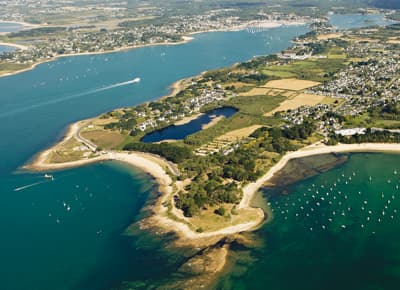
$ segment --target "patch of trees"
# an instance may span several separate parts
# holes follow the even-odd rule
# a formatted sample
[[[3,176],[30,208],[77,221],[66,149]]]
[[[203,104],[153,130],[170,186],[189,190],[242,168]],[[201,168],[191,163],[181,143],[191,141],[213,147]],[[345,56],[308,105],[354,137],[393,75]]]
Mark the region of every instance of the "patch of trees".
[[[9,37],[13,38],[18,37],[33,37],[42,36],[47,34],[51,34],[63,31],[66,31],[66,27],[42,27],[40,28],[36,28],[28,30],[23,30],[18,32],[14,32],[9,34]]]
[[[191,217],[197,214],[201,209],[205,209],[209,206],[214,206],[215,204],[228,203],[239,203],[241,196],[241,192],[235,182],[224,184],[223,183],[220,177],[210,174],[199,177],[184,189],[188,192],[180,192],[179,195],[175,197],[175,204],[177,208],[181,209],[186,217]],[[223,215],[226,213],[219,210],[217,214]]]
[[[368,111],[369,115],[373,118],[379,118],[389,120],[400,120],[400,107],[398,103],[396,102],[391,102],[389,103],[385,103],[378,107],[372,108],[371,107]]]
[[[127,130],[129,131],[133,129],[137,125],[137,121],[133,118],[128,118],[130,119],[121,119],[117,122],[110,123],[105,125],[104,128],[110,130]]]
[[[233,179],[239,181],[253,181],[257,180],[257,178],[261,176],[261,172],[256,171],[256,159],[257,153],[250,150],[239,149],[233,154],[228,155],[224,158],[223,169],[223,177]]]
[[[381,109],[380,114],[383,118],[388,119],[400,119],[400,111],[399,107],[397,103],[389,103]]]
[[[285,137],[292,140],[304,140],[311,136],[314,130],[314,126],[313,122],[305,121],[301,124],[297,125],[287,128],[283,129],[282,133],[284,137]]]
[[[311,136],[314,131],[314,123],[306,121],[301,124],[297,125],[287,128],[281,128],[275,127],[271,128],[263,127],[258,129],[252,133],[251,137],[261,139],[259,147],[263,148],[267,151],[282,154],[289,151],[293,151],[298,148],[292,144],[289,140],[304,140]]]
[[[311,31],[306,33],[298,37],[298,39],[302,39],[313,38],[317,36],[317,32],[314,30]],[[315,25],[316,24],[312,25],[315,26]]]
[[[304,45],[307,47],[309,47],[314,54],[320,54],[325,53],[328,49],[327,50],[327,45],[320,43],[311,43]]]
[[[237,67],[240,69],[256,69],[262,67],[264,67],[268,65],[268,63],[278,61],[278,59],[277,55],[270,55],[266,56],[263,56],[254,58],[251,60],[246,62],[240,63]]]
[[[173,162],[178,163],[182,162],[187,159],[191,158],[193,156],[192,152],[189,148],[168,143],[153,144],[153,143],[132,142],[124,146],[123,150],[132,151],[138,151],[151,153],[159,155]]]
[[[206,80],[217,82],[227,83],[232,82],[241,82],[259,85],[260,84],[264,84],[266,81],[271,79],[270,77],[260,73],[253,73],[245,74],[235,73],[226,69],[219,69],[221,70],[216,70],[205,73],[203,77]]]
[[[400,143],[400,134],[387,131],[377,131],[373,132],[368,128],[366,134],[361,135],[357,134],[352,136],[344,136],[333,134],[335,135],[330,136],[330,139],[327,144],[330,145],[334,145],[338,143],[338,142],[346,144],[372,143]]]
[[[345,121],[345,117],[344,116],[337,113],[335,112],[329,111],[325,113],[321,118],[322,121],[326,121],[331,119],[331,118],[335,119],[340,123],[341,123]]]
[[[258,129],[250,135],[250,137],[259,138],[265,136],[266,134],[274,139],[277,139],[283,137],[292,140],[304,140],[311,136],[315,128],[314,123],[306,120],[301,124],[295,125],[291,127],[286,128],[282,128],[274,127],[272,128],[262,127]]]

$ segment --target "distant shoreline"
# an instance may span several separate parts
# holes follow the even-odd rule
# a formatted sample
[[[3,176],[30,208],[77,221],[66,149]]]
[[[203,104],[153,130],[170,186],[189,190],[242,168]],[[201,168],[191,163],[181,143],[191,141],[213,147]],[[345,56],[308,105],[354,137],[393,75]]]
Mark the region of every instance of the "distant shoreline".
[[[14,75],[18,74],[35,69],[38,66],[42,64],[55,61],[62,58],[78,56],[93,55],[109,54],[124,51],[145,47],[158,46],[167,45],[165,46],[175,45],[179,45],[187,43],[195,38],[189,37],[184,37],[182,41],[174,43],[160,43],[150,44],[138,45],[123,47],[111,50],[104,51],[98,52],[87,52],[77,53],[58,55],[48,59],[33,63],[30,67],[12,72],[0,75],[0,78]],[[9,43],[4,45],[11,46],[15,44]]]
[[[58,55],[46,60],[39,61],[34,63],[29,67],[0,75],[0,78],[14,75],[18,74],[35,69],[39,65],[50,62],[54,61],[61,58],[77,56],[92,55],[108,54],[135,49],[146,47],[159,46],[163,46],[180,45],[188,43],[196,38],[192,37],[197,34],[216,32],[240,31],[253,26],[249,26],[249,24],[244,24],[239,26],[235,26],[229,29],[212,29],[201,31],[192,32],[182,36],[182,40],[177,42],[169,43],[154,43],[137,45],[127,46],[122,47],[104,51],[90,52],[75,53]],[[295,26],[306,25],[306,22],[271,21],[257,22],[254,21],[249,23],[262,25],[261,27],[267,29],[275,28],[283,26]],[[8,43],[3,45],[14,46],[19,46],[24,47],[25,50],[29,47],[25,46],[11,43]],[[31,25],[32,27],[36,26]]]
[[[8,23],[17,24],[21,25],[25,27],[38,27],[43,25],[39,25],[26,22],[20,21],[15,21],[11,20],[11,21],[4,20],[0,20],[0,23]]]
[[[0,42],[0,45],[5,46],[12,47],[22,50],[27,50],[28,48],[27,46],[14,43],[4,42]]]

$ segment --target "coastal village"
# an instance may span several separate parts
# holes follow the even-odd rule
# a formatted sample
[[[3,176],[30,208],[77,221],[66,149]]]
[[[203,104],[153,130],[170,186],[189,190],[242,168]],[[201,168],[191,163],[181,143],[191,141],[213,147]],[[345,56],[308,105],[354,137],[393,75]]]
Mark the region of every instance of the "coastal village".
[[[188,35],[207,31],[219,31],[238,30],[251,27],[262,29],[283,25],[307,23],[313,20],[309,17],[300,17],[293,14],[289,15],[277,13],[260,15],[260,19],[254,20],[241,19],[237,16],[231,16],[231,10],[215,10],[206,15],[178,16],[171,17],[168,21],[158,24],[147,23],[142,25],[137,21],[121,21],[114,27],[98,27],[94,25],[58,26],[45,26],[8,34],[1,41],[10,43],[23,41],[24,48],[10,53],[4,53],[0,55],[0,64],[6,64],[29,65],[54,58],[58,56],[86,53],[99,53],[147,45],[162,44],[173,44],[188,40]]]

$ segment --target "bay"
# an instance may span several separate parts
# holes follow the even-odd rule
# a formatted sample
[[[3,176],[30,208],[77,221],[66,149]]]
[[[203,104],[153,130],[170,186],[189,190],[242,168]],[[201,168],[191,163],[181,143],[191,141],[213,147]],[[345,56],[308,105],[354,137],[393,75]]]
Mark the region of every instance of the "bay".
[[[273,211],[273,221],[265,226],[257,233],[260,239],[264,241],[264,245],[251,251],[251,262],[240,261],[235,265],[230,278],[225,278],[221,284],[221,289],[274,289],[278,290],[301,289],[397,289],[400,278],[399,266],[400,262],[400,231],[398,225],[400,218],[400,154],[366,154],[358,153],[350,155],[348,162],[334,169],[290,186],[283,193],[279,190],[268,190],[263,193],[270,203]]]

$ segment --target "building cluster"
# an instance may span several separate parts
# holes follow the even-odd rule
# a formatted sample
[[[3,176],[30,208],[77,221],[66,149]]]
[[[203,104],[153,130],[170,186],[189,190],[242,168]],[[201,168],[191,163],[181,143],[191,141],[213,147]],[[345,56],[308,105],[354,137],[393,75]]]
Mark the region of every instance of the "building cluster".
[[[347,47],[345,52],[347,56],[351,61],[344,69],[334,75],[332,80],[306,91],[306,93],[328,96],[338,100],[339,105],[318,105],[314,107],[308,107],[306,106],[287,112],[281,114],[290,126],[302,123],[305,119],[310,118],[316,120],[317,130],[325,136],[334,133],[345,136],[365,133],[366,128],[358,128],[344,129],[336,116],[357,116],[363,114],[372,108],[379,107],[385,104],[398,101],[400,100],[400,51],[397,45],[383,42],[373,41],[367,39],[364,41],[354,41]],[[328,112],[334,113],[332,117],[325,117]]]
[[[40,61],[45,60],[62,55],[110,51],[123,48],[160,43],[176,43],[183,40],[183,36],[195,32],[215,30],[216,31],[231,30],[237,28],[243,28],[251,22],[243,20],[236,16],[223,15],[221,11],[205,15],[181,16],[170,17],[170,21],[166,21],[161,24],[154,24],[138,25],[133,22],[120,22],[120,28],[111,30],[105,29],[106,28],[93,30],[86,26],[67,27],[64,31],[58,31],[49,35],[52,40],[35,41],[28,43],[28,49],[0,55],[0,61],[4,63],[29,64]],[[281,22],[286,20],[285,15],[280,15]]]
[[[308,92],[347,100],[348,101],[337,110],[340,114],[354,116],[366,111],[367,109],[383,102],[400,100],[400,83],[399,79],[400,73],[400,54],[399,50],[387,44],[371,42],[356,42],[347,48],[346,52],[349,57],[358,61],[353,61],[343,70],[335,75],[333,80],[311,90]]]
[[[200,112],[200,109],[204,106],[225,99],[226,95],[224,90],[220,88],[216,88],[214,89],[204,89],[200,96],[189,98],[173,107],[168,106],[155,109],[153,109],[149,106],[143,111],[134,113],[139,117],[144,119],[144,121],[139,123],[136,127],[135,130],[145,131],[154,129],[177,121],[178,120],[194,114]]]

